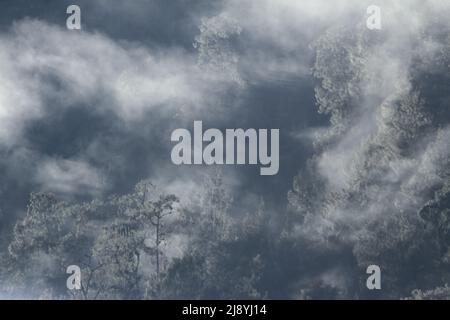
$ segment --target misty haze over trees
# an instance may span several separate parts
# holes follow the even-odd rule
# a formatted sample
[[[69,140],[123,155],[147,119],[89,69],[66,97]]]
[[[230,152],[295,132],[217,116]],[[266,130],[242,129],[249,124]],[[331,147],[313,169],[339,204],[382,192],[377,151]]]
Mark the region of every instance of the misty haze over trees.
[[[138,86],[132,93],[136,114],[149,103],[153,112],[161,104],[191,105],[209,100],[201,97],[209,93],[222,97],[224,93],[238,97],[251,87],[279,81],[275,76],[283,74],[290,86],[299,72],[313,81],[316,112],[327,118],[325,126],[300,127],[294,134],[298,143],[311,145],[311,153],[305,164],[298,160],[297,175],[289,177],[290,188],[276,205],[270,205],[271,179],[259,180],[269,190],[256,196],[251,206],[237,196],[247,190],[234,188],[220,168],[205,168],[205,175],[195,175],[193,187],[172,188],[158,177],[136,176],[137,185],[122,192],[101,192],[98,174],[85,165],[78,165],[74,180],[90,192],[86,197],[67,197],[71,189],[61,196],[49,183],[30,192],[24,213],[14,219],[10,229],[1,224],[0,297],[58,299],[257,299],[385,298],[450,299],[450,265],[450,24],[448,18],[450,4],[431,1],[410,1],[402,13],[388,2],[380,4],[389,9],[380,32],[366,29],[364,14],[353,19],[330,15],[331,23],[309,32],[302,23],[314,21],[314,13],[304,15],[305,22],[287,26],[283,20],[292,21],[289,11],[299,9],[289,1],[279,1],[280,10],[273,12],[275,21],[268,19],[265,34],[258,27],[267,14],[250,1],[229,1],[215,14],[202,19],[196,36],[192,40],[196,58],[192,69],[180,67],[181,79],[165,78],[163,70],[179,59],[176,52],[162,67],[147,66],[145,70],[165,79],[167,87],[175,83],[183,88],[174,99],[169,92],[154,103]],[[16,27],[17,45],[36,45],[24,35],[26,30],[41,28],[62,37],[59,30],[44,22],[26,21]],[[373,264],[380,266],[382,274],[382,290],[368,291],[366,267]],[[302,68],[294,64],[300,44],[289,42],[284,31],[291,29],[296,36],[302,36],[302,53],[311,50],[311,60],[301,62]],[[67,290],[68,265],[79,265],[82,275],[82,290]],[[92,81],[103,83],[101,89],[123,102],[130,98],[108,85],[107,76],[96,75]],[[258,49],[278,46],[289,53],[284,57],[254,54]],[[38,175],[47,182],[57,170],[50,161]],[[128,66],[134,58],[141,59],[143,53],[137,49],[127,56],[116,55]],[[140,71],[131,71],[122,82],[144,81]],[[118,48],[98,34],[85,42],[100,41],[105,48]],[[111,173],[120,166],[134,166],[111,158]],[[6,221],[8,207],[1,203],[0,221]],[[63,75],[78,86],[78,80],[68,72]],[[273,1],[264,0],[260,6],[267,9]],[[317,1],[324,8],[322,14],[328,15],[326,2]],[[91,89],[86,89],[84,98],[90,102]],[[106,111],[122,116],[123,109],[111,110]],[[219,84],[224,87],[223,91],[209,88]],[[109,71],[110,66],[101,64],[98,69]],[[346,5],[364,9],[350,0]],[[283,168],[283,152],[281,148],[280,172]],[[15,129],[16,118],[7,118]],[[183,110],[169,109],[184,117]]]

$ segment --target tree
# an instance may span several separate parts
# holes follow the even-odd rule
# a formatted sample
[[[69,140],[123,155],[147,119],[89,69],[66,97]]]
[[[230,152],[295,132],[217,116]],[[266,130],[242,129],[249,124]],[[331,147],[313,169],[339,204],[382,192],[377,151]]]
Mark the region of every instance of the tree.
[[[447,126],[450,118],[445,102],[450,97],[440,84],[448,82],[448,74],[449,50],[446,36],[433,32],[440,22],[434,21],[412,36],[416,39],[411,44],[411,64],[397,55],[384,56],[385,49],[394,51],[400,45],[388,37],[370,33],[366,30],[347,26],[331,28],[312,45],[317,55],[312,73],[319,82],[315,89],[318,111],[330,116],[329,130],[319,130],[314,141],[315,152],[307,168],[294,178],[293,188],[288,195],[290,208],[293,212],[285,231],[286,236],[311,243],[330,254],[330,249],[350,255],[353,262],[362,273],[369,264],[379,264],[383,271],[384,285],[383,296],[391,298],[403,297],[415,288],[438,287],[447,282],[448,222],[446,187],[449,175]],[[430,52],[418,44],[431,42],[437,49]],[[353,294],[364,296],[366,287],[361,283]],[[395,78],[391,78],[393,64],[396,69]]]
[[[190,229],[189,234],[190,238],[186,252],[181,258],[175,259],[168,270],[162,285],[162,293],[164,298],[189,299],[215,298],[219,299],[240,298],[257,298],[263,296],[258,287],[260,282],[264,265],[262,253],[266,247],[267,234],[264,230],[264,220],[263,205],[261,205],[254,214],[248,214],[243,217],[238,217],[239,223],[235,222],[231,215],[232,199],[221,171],[213,171],[210,175],[206,176],[193,201],[184,210],[185,222],[185,228]]]

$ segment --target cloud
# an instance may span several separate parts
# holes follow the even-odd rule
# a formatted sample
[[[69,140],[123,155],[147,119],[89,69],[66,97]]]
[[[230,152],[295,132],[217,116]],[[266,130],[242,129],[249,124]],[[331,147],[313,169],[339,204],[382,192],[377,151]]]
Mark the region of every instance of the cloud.
[[[96,169],[88,164],[82,161],[48,159],[41,162],[36,174],[35,179],[42,189],[48,191],[60,194],[79,195],[91,194],[99,193],[104,188],[105,184],[104,179]]]
[[[214,95],[217,90],[213,82],[217,79],[224,80],[221,74],[208,72],[208,81],[203,81],[202,73],[197,64],[196,56],[181,49],[150,49],[135,43],[117,42],[99,33],[69,31],[57,26],[34,20],[22,20],[14,24],[10,32],[0,35],[1,62],[0,66],[2,85],[0,93],[0,119],[3,124],[0,133],[0,143],[10,145],[19,140],[23,129],[29,121],[43,118],[49,110],[48,102],[57,100],[58,106],[49,109],[53,112],[79,104],[90,105],[94,112],[112,112],[126,121],[139,120],[145,111],[154,110],[163,113],[180,110],[188,114],[190,110],[203,108]]]

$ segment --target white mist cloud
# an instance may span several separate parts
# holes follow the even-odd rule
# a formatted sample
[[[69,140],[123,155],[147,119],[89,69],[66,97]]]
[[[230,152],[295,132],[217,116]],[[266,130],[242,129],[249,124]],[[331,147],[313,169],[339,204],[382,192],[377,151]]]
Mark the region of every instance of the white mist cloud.
[[[36,174],[35,178],[43,190],[54,192],[61,194],[94,194],[102,191],[105,185],[105,181],[95,168],[82,161],[49,159],[41,162]]]
[[[206,69],[198,64],[197,54],[178,48],[150,48],[140,44],[114,40],[105,35],[95,32],[65,30],[64,26],[52,25],[42,21],[26,19],[15,22],[9,30],[0,34],[0,148],[33,148],[25,138],[24,134],[30,122],[38,120],[44,123],[46,118],[80,105],[92,108],[92,114],[113,114],[121,119],[132,128],[139,130],[135,123],[141,121],[145,113],[150,111],[160,115],[169,115],[180,120],[192,117],[193,111],[205,109],[213,110],[222,106],[218,98],[223,90],[237,83],[219,70]],[[78,192],[80,188],[96,192],[105,186],[98,182],[100,174],[85,163],[80,164],[78,158],[84,158],[83,153],[87,150],[80,150],[73,158],[64,160],[52,159],[37,163],[37,179],[41,185],[51,190],[65,192]],[[30,152],[37,158],[41,158],[34,150]],[[214,112],[205,114],[214,117]]]

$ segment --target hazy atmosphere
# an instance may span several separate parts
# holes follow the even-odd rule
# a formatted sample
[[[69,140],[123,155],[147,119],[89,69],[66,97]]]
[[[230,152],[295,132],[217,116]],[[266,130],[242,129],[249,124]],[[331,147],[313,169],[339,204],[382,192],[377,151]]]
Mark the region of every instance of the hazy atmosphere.
[[[61,299],[450,299],[450,90],[450,2],[446,0],[363,1],[359,0],[133,0],[78,0],[1,0],[0,13],[0,298]],[[207,164],[204,152],[202,164],[174,164],[172,152],[177,142],[170,138],[179,127],[192,133],[192,156],[197,158],[193,121],[202,121],[204,131],[214,127],[216,134],[232,129],[254,129],[258,136],[258,164],[249,153],[241,164]],[[264,128],[270,133],[267,156],[279,166],[277,173],[263,176],[261,152]],[[70,288],[68,266],[75,266],[81,273],[80,288]],[[379,267],[381,287],[370,288],[368,266]],[[71,29],[70,5],[79,6],[81,29]],[[369,29],[370,5],[380,8],[380,25]],[[253,149],[250,140],[236,147],[236,156]],[[277,144],[272,129],[279,129]]]

